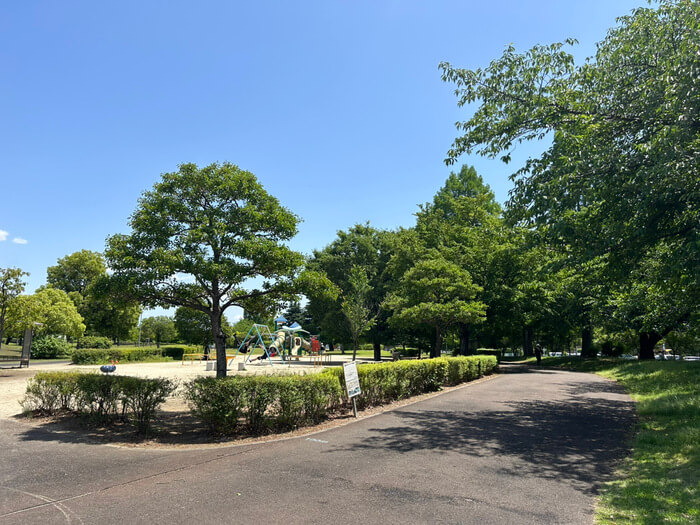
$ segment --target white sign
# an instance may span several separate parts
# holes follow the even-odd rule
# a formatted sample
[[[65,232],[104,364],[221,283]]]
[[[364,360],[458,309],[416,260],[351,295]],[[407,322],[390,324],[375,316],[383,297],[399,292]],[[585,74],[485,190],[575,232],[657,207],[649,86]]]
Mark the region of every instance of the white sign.
[[[355,362],[350,362],[343,365],[344,369],[344,373],[347,393],[349,398],[352,398],[360,394],[361,392],[357,367]]]

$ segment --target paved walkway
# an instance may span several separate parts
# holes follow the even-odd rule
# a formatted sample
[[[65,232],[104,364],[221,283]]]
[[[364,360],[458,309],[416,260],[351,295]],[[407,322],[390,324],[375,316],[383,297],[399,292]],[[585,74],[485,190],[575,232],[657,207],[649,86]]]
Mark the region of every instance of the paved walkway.
[[[611,474],[614,463],[626,453],[625,446],[634,422],[634,405],[618,385],[593,375],[550,370],[527,370],[472,384],[403,408],[312,435],[259,445],[186,450],[127,449],[79,443],[70,435],[53,434],[9,420],[0,420],[0,524],[70,523],[101,524],[146,523],[166,524],[205,523],[464,523],[468,524],[591,523],[596,488]]]

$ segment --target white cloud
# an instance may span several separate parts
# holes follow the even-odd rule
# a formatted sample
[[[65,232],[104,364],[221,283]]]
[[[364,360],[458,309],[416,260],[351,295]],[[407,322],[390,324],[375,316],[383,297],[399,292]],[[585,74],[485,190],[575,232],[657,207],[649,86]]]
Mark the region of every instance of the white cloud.
[[[17,237],[15,237],[12,241],[13,243],[18,244],[24,245],[28,243],[29,242],[25,239]]]
[[[8,232],[3,230],[0,230],[0,241],[3,241],[7,240]]]

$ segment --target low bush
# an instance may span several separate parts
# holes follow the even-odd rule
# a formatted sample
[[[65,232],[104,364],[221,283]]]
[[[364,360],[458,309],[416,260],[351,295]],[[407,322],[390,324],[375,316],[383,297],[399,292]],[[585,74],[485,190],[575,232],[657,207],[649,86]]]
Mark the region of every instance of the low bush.
[[[194,414],[206,424],[212,432],[219,434],[230,434],[236,432],[244,423],[247,431],[253,434],[261,434],[271,430],[288,430],[321,421],[327,416],[328,411],[340,406],[342,395],[340,384],[335,376],[327,373],[305,375],[229,377],[224,379],[206,378],[198,378],[190,382],[186,387],[185,394]]]
[[[89,348],[94,349],[108,349],[112,347],[112,340],[106,337],[92,336],[86,336],[79,339],[76,344],[76,348],[79,349]]]
[[[134,348],[87,349],[78,349],[74,350],[71,357],[74,364],[107,364],[111,361],[129,362],[171,360],[170,358],[164,358],[160,348],[154,347],[138,347]]]
[[[31,350],[31,357],[39,359],[43,358],[47,359],[70,356],[73,349],[70,343],[61,338],[50,336],[43,336],[32,341]]]
[[[28,381],[25,397],[22,401],[23,410],[38,410],[51,415],[62,409],[89,416],[101,422],[109,422],[120,418],[129,420],[136,425],[138,432],[147,433],[150,429],[156,410],[175,389],[175,385],[172,381],[162,378],[148,379],[125,376],[111,376],[94,373],[66,372],[40,372]]]
[[[164,346],[161,348],[163,356],[172,358],[174,360],[182,360],[184,352],[185,353],[191,352],[191,350],[185,347],[181,346]]]
[[[478,348],[476,351],[476,355],[489,355],[494,356],[496,357],[498,362],[500,362],[502,357],[502,351],[497,349],[482,348]]]
[[[28,381],[25,396],[21,403],[24,410],[39,410],[48,414],[53,414],[62,409],[70,409],[74,408],[74,404],[77,393],[77,379],[81,374],[78,372],[40,372]]]
[[[130,415],[139,432],[146,435],[150,430],[153,418],[157,409],[175,389],[175,384],[170,380],[163,378],[145,379],[126,376],[120,378],[120,390],[122,403],[126,413]]]
[[[398,351],[400,356],[403,357],[412,357],[410,358],[420,357],[421,353],[420,349],[416,348],[400,348]]]
[[[391,363],[367,364],[358,366],[358,374],[362,394],[355,399],[359,408],[379,405],[427,392],[437,391],[443,386],[472,380],[492,372],[497,366],[496,356],[469,356],[467,357],[446,357],[414,361],[400,361]],[[343,368],[333,368],[328,371],[337,377],[343,389],[345,389]]]

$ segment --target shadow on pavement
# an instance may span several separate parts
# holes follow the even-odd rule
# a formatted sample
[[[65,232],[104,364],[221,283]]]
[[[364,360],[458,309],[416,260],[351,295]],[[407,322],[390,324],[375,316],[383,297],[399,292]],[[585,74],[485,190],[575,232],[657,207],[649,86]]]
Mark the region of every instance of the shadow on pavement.
[[[566,390],[567,400],[527,400],[519,402],[504,402],[505,410],[470,412],[467,405],[462,413],[451,410],[423,411],[399,410],[393,413],[395,424],[387,427],[369,429],[369,437],[349,448],[358,451],[380,448],[385,448],[404,453],[423,451],[464,454],[479,457],[499,455],[502,459],[497,468],[500,473],[516,476],[534,475],[554,479],[566,479],[582,491],[590,493],[612,473],[616,462],[627,453],[629,439],[634,426],[634,404],[614,382],[600,382],[573,385]]]

